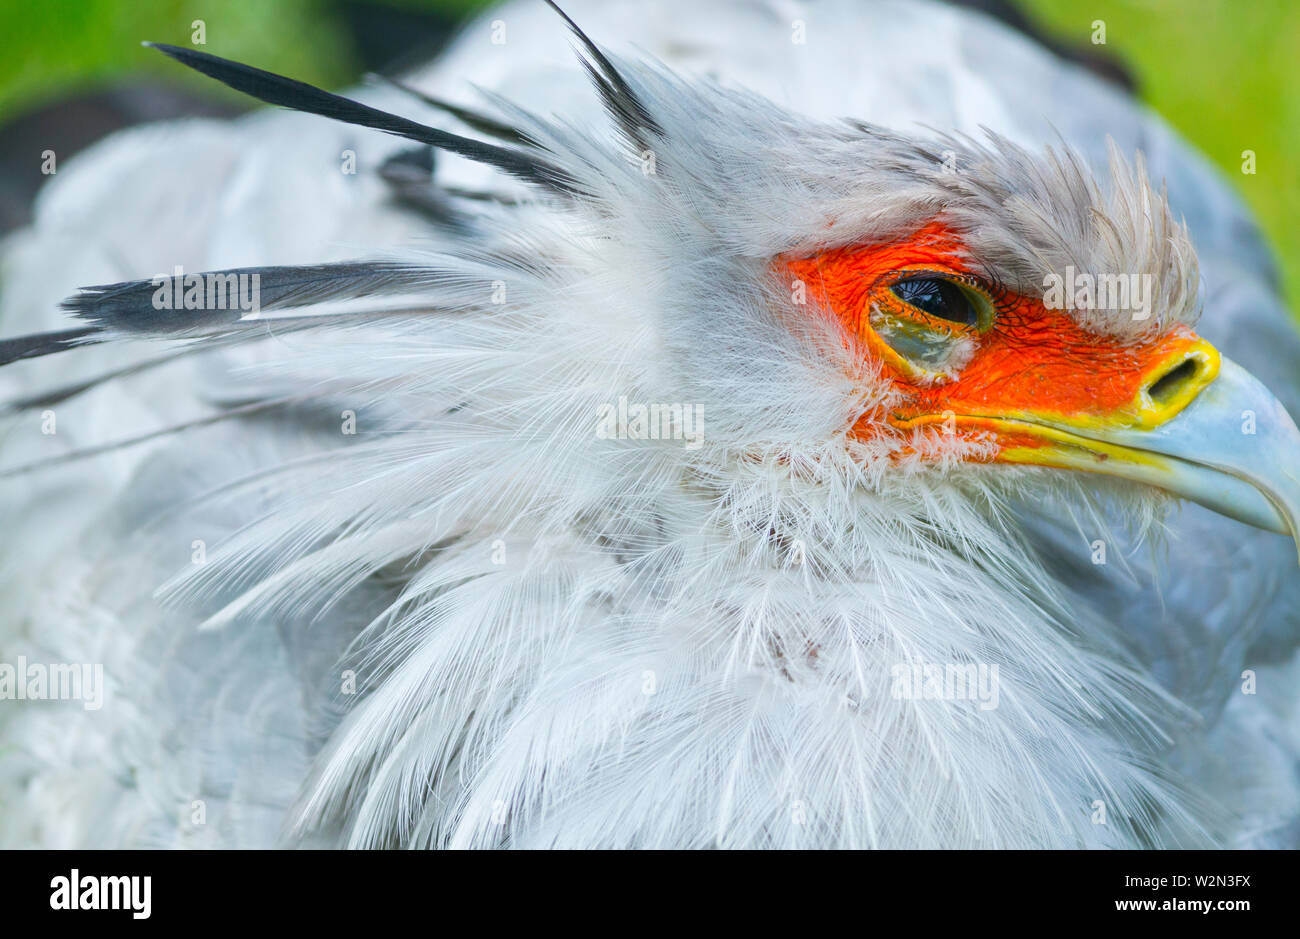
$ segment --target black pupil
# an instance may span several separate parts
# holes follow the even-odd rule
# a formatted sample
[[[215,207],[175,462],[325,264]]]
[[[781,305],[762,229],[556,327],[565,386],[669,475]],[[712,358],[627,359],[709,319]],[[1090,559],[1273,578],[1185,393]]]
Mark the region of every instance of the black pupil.
[[[917,278],[898,282],[890,288],[898,298],[932,316],[960,324],[974,326],[977,322],[977,315],[971,300],[961,288],[949,281],[937,278]]]

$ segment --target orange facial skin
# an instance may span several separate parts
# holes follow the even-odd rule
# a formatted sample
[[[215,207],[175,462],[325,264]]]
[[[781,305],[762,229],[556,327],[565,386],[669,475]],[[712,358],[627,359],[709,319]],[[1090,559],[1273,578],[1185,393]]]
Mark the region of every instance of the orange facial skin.
[[[1175,326],[1160,334],[1133,339],[1099,335],[1080,328],[1068,311],[1048,309],[1040,296],[1016,294],[990,283],[971,260],[959,236],[933,222],[906,240],[890,244],[833,249],[811,257],[781,257],[777,261],[789,277],[805,283],[809,302],[824,305],[885,367],[885,373],[902,395],[902,403],[891,407],[888,414],[865,414],[853,431],[859,437],[880,433],[883,424],[904,428],[946,421],[965,431],[992,432],[999,446],[995,461],[1039,462],[1025,457],[1025,449],[1053,445],[1025,424],[1075,428],[1085,436],[1089,429],[1156,426],[1178,412],[1218,373],[1218,353],[1186,326]],[[870,321],[871,308],[883,304],[900,311],[912,322],[974,343],[974,350],[953,375],[919,374],[877,334]],[[941,321],[898,301],[889,288],[906,272],[910,277],[922,272],[976,284],[992,299],[996,312],[991,323],[979,328]],[[1189,360],[1188,379],[1151,389],[1158,379]]]

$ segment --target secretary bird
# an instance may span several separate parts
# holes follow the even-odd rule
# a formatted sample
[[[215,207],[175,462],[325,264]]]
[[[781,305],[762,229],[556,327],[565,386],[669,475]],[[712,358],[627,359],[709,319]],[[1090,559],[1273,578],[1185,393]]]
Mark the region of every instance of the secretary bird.
[[[12,846],[1002,847],[1273,846],[1300,841],[1297,478],[1300,351],[1257,231],[1227,186],[1158,120],[1118,91],[985,15],[931,2],[600,3],[520,0],[475,21],[434,65],[344,98],[188,47],[157,46],[164,55],[285,111],[132,129],[61,169],[4,253],[4,598],[0,637],[0,840]],[[54,698],[58,666],[87,665],[79,703]]]

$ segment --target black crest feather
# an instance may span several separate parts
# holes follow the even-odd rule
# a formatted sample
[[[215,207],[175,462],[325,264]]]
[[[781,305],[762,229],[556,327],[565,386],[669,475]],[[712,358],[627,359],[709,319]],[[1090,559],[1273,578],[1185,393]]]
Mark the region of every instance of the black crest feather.
[[[88,341],[98,341],[91,338],[98,330],[92,326],[33,334],[28,334],[4,339],[0,339],[0,367],[22,359],[38,357],[67,350]]]
[[[331,300],[388,294],[426,287],[437,280],[439,273],[431,268],[381,262],[346,262],[322,265],[231,269],[195,275],[204,283],[257,275],[259,311],[300,307]],[[205,302],[202,309],[158,308],[153,301],[162,281],[155,279],[87,287],[63,302],[63,308],[90,324],[87,332],[102,330],[153,335],[178,335],[196,331],[207,331],[238,323],[248,311],[241,309],[233,296],[220,305]],[[168,288],[183,294],[185,285],[168,276]]]
[[[390,77],[379,75],[375,77],[427,105],[448,114],[467,126],[485,135],[516,145],[535,146],[535,142],[523,132],[500,121],[474,110],[454,104],[428,94]]]
[[[644,150],[649,145],[645,135],[646,130],[662,138],[662,129],[613,64],[599,48],[553,0],[545,0],[564,21],[585,49],[590,59],[584,60],[583,64],[601,96],[606,109],[629,138]]]
[[[467,138],[382,111],[302,82],[195,50],[163,44],[145,43],[177,61],[230,87],[267,103],[310,113],[355,125],[368,127],[437,147],[478,162],[494,166],[512,175],[555,191],[576,192],[576,182],[565,172],[528,153]]]

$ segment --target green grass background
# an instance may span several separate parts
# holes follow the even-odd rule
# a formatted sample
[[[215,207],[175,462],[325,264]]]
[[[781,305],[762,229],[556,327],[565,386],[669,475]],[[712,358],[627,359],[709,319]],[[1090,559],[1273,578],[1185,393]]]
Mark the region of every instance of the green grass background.
[[[1107,46],[1134,70],[1145,99],[1222,168],[1259,217],[1277,252],[1293,309],[1300,298],[1300,44],[1300,3],[1295,0],[1020,0],[1023,9],[1058,36],[1079,43],[1091,42],[1094,20],[1105,21]],[[165,72],[168,81],[190,81],[210,89],[213,84],[168,65],[161,56],[138,47],[143,38],[187,45],[195,18],[206,22],[208,48],[316,83],[337,84],[356,78],[360,68],[343,25],[320,0],[6,0],[0,4],[0,120],[59,96],[134,73]],[[485,5],[481,0],[384,0],[394,6],[436,8],[459,15]],[[1256,152],[1256,174],[1241,173],[1243,150]]]

